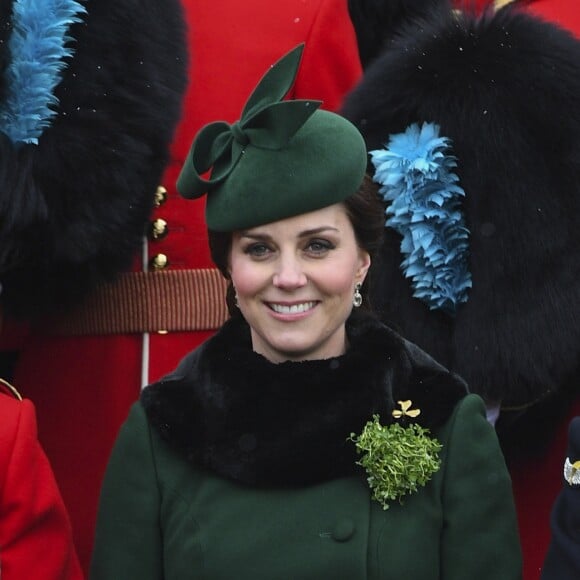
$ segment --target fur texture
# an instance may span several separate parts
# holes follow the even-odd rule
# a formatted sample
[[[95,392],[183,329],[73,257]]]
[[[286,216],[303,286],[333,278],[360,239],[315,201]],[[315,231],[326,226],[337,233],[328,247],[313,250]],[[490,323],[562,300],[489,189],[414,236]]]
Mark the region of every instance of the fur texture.
[[[379,413],[383,424],[394,422],[391,413],[398,400],[412,399],[413,407],[422,409],[416,422],[432,430],[443,424],[466,391],[464,382],[433,361],[430,357],[369,316],[359,313],[351,317],[347,327],[350,345],[348,353],[342,357],[325,360],[273,364],[252,351],[248,325],[241,319],[232,319],[210,340],[187,357],[173,374],[144,390],[141,399],[150,421],[167,441],[187,456],[192,462],[238,482],[254,485],[304,485],[355,473],[357,457],[353,443],[346,441],[351,432],[359,433],[374,413]]]
[[[450,10],[450,0],[348,0],[349,13],[354,26],[362,65],[365,69],[380,53],[405,22],[412,22],[419,18],[426,17],[432,10],[437,9]]]
[[[153,202],[153,196],[168,157],[168,150],[181,110],[181,98],[185,89],[187,60],[182,10],[178,0],[100,0],[86,3],[88,14],[69,31],[74,55],[70,60],[55,94],[59,101],[57,116],[35,145],[14,146],[5,135],[0,134],[0,281],[2,285],[2,304],[7,315],[29,317],[76,303],[98,282],[112,279],[120,271],[128,268],[139,246]]]
[[[466,194],[464,205],[470,237],[472,288],[468,302],[459,308],[455,319],[430,310],[416,299],[400,271],[399,236],[388,230],[382,253],[382,266],[373,301],[382,318],[468,381],[471,390],[484,396],[488,402],[502,401],[506,407],[531,405],[577,379],[580,356],[580,43],[565,31],[509,7],[478,19],[468,15],[458,17],[441,13],[398,37],[366,73],[364,79],[347,99],[343,112],[363,131],[369,150],[381,147],[391,134],[403,131],[410,123],[435,122],[441,126],[441,134],[452,138],[452,151],[458,160],[457,172]]]

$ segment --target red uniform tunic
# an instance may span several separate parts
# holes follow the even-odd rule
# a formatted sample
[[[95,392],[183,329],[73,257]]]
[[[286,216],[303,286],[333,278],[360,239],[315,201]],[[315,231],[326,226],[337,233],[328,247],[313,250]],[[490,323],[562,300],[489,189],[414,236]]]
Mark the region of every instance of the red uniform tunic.
[[[81,580],[83,576],[73,545],[71,525],[49,463],[37,439],[35,411],[31,401],[18,401],[2,393],[0,399],[0,573],[3,580],[35,579],[40,580]]]
[[[185,100],[184,113],[172,150],[172,160],[162,181],[167,193],[152,217],[162,234],[147,242],[143,263],[157,258],[157,265],[164,265],[159,256],[166,258],[165,272],[186,272],[211,267],[205,229],[203,201],[185,201],[175,191],[175,181],[196,132],[202,125],[215,120],[236,121],[249,94],[267,67],[296,45],[305,41],[303,60],[292,96],[322,99],[326,109],[337,109],[343,96],[358,79],[361,73],[354,31],[348,14],[346,0],[287,0],[276,2],[269,0],[189,0],[184,2],[189,26],[189,41],[192,55],[189,89]],[[29,336],[21,353],[14,380],[20,390],[33,399],[38,410],[40,438],[50,458],[72,520],[79,555],[84,566],[89,563],[100,483],[116,434],[143,382],[152,381],[174,368],[179,359],[214,332],[210,329],[193,332],[164,332],[166,327],[150,328],[145,340],[139,332],[67,337],[44,336],[42,328]],[[162,291],[147,307],[154,313],[168,302]],[[184,302],[200,302],[199,296],[189,295]],[[180,305],[170,304],[177,310],[179,319]]]
[[[577,37],[580,36],[580,3],[569,0],[535,0],[529,5],[528,10],[532,13],[548,21],[556,23],[574,33]]]

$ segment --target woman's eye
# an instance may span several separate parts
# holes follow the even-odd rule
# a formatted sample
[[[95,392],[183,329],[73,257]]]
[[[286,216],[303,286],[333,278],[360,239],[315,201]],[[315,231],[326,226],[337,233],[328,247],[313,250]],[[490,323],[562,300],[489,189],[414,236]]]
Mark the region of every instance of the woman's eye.
[[[245,248],[245,253],[253,257],[262,257],[267,256],[270,250],[266,244],[260,243],[254,243]]]
[[[310,241],[307,246],[307,251],[311,253],[318,254],[322,254],[334,248],[333,244],[327,240],[314,239]]]

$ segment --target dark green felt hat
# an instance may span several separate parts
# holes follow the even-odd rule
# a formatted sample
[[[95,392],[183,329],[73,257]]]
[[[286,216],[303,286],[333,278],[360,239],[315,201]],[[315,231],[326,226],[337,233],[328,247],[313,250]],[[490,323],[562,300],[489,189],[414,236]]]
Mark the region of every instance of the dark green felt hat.
[[[354,193],[362,182],[367,163],[365,143],[357,129],[348,121],[339,115],[318,109],[322,102],[311,100],[282,100],[294,82],[304,45],[299,45],[270,68],[254,90],[245,106],[240,120],[231,125],[225,122],[214,122],[201,129],[195,139],[177,182],[178,191],[186,198],[198,198],[207,192],[206,220],[209,230],[230,231],[248,228],[319,209],[342,201]],[[210,170],[210,179],[200,177]]]

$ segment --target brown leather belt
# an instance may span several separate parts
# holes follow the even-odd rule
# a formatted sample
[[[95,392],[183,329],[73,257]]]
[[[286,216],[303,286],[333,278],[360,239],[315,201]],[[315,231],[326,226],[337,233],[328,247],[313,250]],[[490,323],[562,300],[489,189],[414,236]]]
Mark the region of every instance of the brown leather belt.
[[[98,335],[155,332],[176,332],[218,329],[228,316],[225,298],[227,283],[217,269],[190,269],[186,270],[167,270],[151,272],[133,272],[124,274],[114,283],[101,286],[77,310],[42,325],[42,333],[63,336]]]

